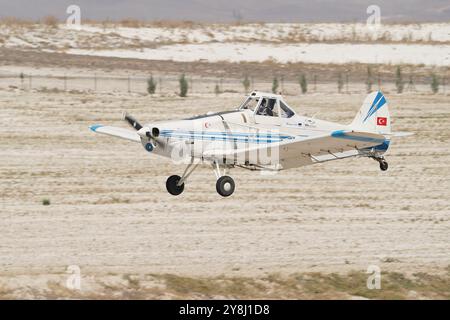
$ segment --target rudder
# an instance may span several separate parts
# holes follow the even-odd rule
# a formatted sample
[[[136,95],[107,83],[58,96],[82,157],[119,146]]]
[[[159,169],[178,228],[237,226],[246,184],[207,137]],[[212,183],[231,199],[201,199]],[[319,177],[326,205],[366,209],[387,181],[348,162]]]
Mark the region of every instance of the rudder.
[[[381,134],[391,134],[390,118],[387,100],[381,92],[382,91],[377,91],[369,94],[365,99],[359,111],[350,126],[352,130],[359,131],[376,133]]]

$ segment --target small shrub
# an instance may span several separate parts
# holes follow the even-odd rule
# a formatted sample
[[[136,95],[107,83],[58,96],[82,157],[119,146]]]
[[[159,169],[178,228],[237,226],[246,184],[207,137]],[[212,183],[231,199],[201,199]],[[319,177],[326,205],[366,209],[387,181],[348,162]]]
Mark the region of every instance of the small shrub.
[[[436,94],[439,90],[439,84],[440,86],[439,80],[436,74],[433,73],[431,77],[431,87],[433,94]]]
[[[51,15],[43,18],[42,22],[46,25],[54,28],[57,27],[59,21],[58,20],[55,16],[51,16]]]
[[[344,85],[344,81],[343,78],[342,73],[339,73],[338,76],[337,85],[339,94],[340,92],[341,94]]]
[[[367,69],[367,78],[366,83],[367,93],[370,93],[372,91],[373,79],[372,71],[370,66],[368,66]]]
[[[42,201],[42,205],[46,206],[50,205],[50,199],[46,198],[45,197]]]
[[[120,21],[120,25],[124,27],[133,28],[138,28],[142,26],[142,22],[136,19],[130,18],[125,18],[127,19],[123,19]]]
[[[187,96],[188,88],[188,82],[186,78],[184,73],[180,76],[179,80],[180,92],[180,97],[185,97]]]
[[[154,76],[150,76],[147,80],[147,92],[152,95],[153,94],[155,93],[157,84],[153,77]]]
[[[307,91],[307,83],[306,76],[303,74],[302,73],[299,79],[299,82],[301,89],[302,94],[305,94]]]
[[[250,85],[250,81],[247,74],[246,76],[245,74],[245,77],[242,83],[244,87],[245,91],[245,93],[248,93],[249,91]]]
[[[277,78],[276,77],[273,79],[272,88],[272,93],[276,94],[278,90],[279,84],[279,82]]]
[[[215,86],[215,90],[214,91],[216,95],[216,96],[220,94],[221,92],[219,84],[216,84]]]
[[[404,86],[403,78],[401,70],[402,69],[398,66],[396,70],[396,79],[395,83],[397,91],[399,94],[403,92]]]

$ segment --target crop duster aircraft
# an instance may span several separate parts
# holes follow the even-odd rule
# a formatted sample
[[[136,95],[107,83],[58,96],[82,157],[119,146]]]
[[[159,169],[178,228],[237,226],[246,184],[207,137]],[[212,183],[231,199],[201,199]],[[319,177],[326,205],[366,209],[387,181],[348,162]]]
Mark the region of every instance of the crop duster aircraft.
[[[228,169],[237,167],[252,170],[273,170],[277,171],[357,156],[372,158],[378,162],[381,170],[388,170],[388,164],[384,157],[393,136],[405,136],[410,134],[401,132],[391,133],[391,121],[385,96],[379,91],[371,93],[367,96],[352,122],[345,125],[298,115],[283,99],[280,95],[253,91],[236,110],[212,113],[180,120],[157,122],[142,125],[130,115],[124,113],[123,117],[135,130],[131,130],[112,126],[94,125],[89,128],[95,132],[113,136],[140,143],[148,153],[170,158],[176,162],[186,163],[186,168],[181,176],[173,175],[166,180],[167,191],[174,196],[182,193],[188,178],[199,165],[208,165],[212,167],[217,178],[216,189],[221,196],[228,197],[235,191],[235,182],[227,173]]]

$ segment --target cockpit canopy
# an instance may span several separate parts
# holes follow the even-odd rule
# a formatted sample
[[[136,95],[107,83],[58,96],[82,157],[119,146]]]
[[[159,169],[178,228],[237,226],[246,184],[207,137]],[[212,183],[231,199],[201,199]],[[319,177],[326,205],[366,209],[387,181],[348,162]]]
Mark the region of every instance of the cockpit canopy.
[[[292,117],[295,113],[283,100],[281,96],[268,93],[264,93],[255,91],[249,95],[239,108],[239,110],[243,110],[247,109],[253,111],[255,115],[275,117],[288,118]]]

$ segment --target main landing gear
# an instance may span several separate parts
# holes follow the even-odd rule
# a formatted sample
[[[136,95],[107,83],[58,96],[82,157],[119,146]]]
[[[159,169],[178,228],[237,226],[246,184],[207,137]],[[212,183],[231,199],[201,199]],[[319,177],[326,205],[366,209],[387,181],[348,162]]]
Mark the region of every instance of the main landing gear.
[[[177,175],[173,175],[168,178],[166,182],[166,188],[169,193],[176,196],[176,195],[180,195],[184,190],[184,183],[190,175],[197,167],[199,163],[194,164],[192,161],[186,168],[182,176],[181,177]]]
[[[222,173],[219,165],[216,161],[213,165],[213,169],[217,179],[216,184],[216,190],[221,196],[226,197],[232,195],[235,189],[235,182],[231,177],[226,175],[226,168],[223,169]],[[198,164],[190,163],[185,170],[181,177],[177,175],[173,175],[168,178],[166,182],[166,188],[168,192],[172,195],[180,195],[184,190],[184,186],[185,182],[192,172],[197,168]]]
[[[226,169],[225,167],[223,171],[223,175],[221,174],[220,169],[220,168],[217,162],[216,161],[213,165],[214,172],[216,176],[217,180],[216,185],[216,190],[221,196],[226,197],[232,195],[235,189],[235,183],[233,179],[229,176],[226,175]]]
[[[173,195],[177,195],[181,194],[184,190],[184,181],[183,183],[179,183],[181,179],[181,177],[177,175],[173,175],[169,177],[166,182],[166,187],[168,192]]]
[[[388,169],[388,164],[384,157],[373,157],[373,159],[379,162],[380,169],[383,171],[389,170]]]

